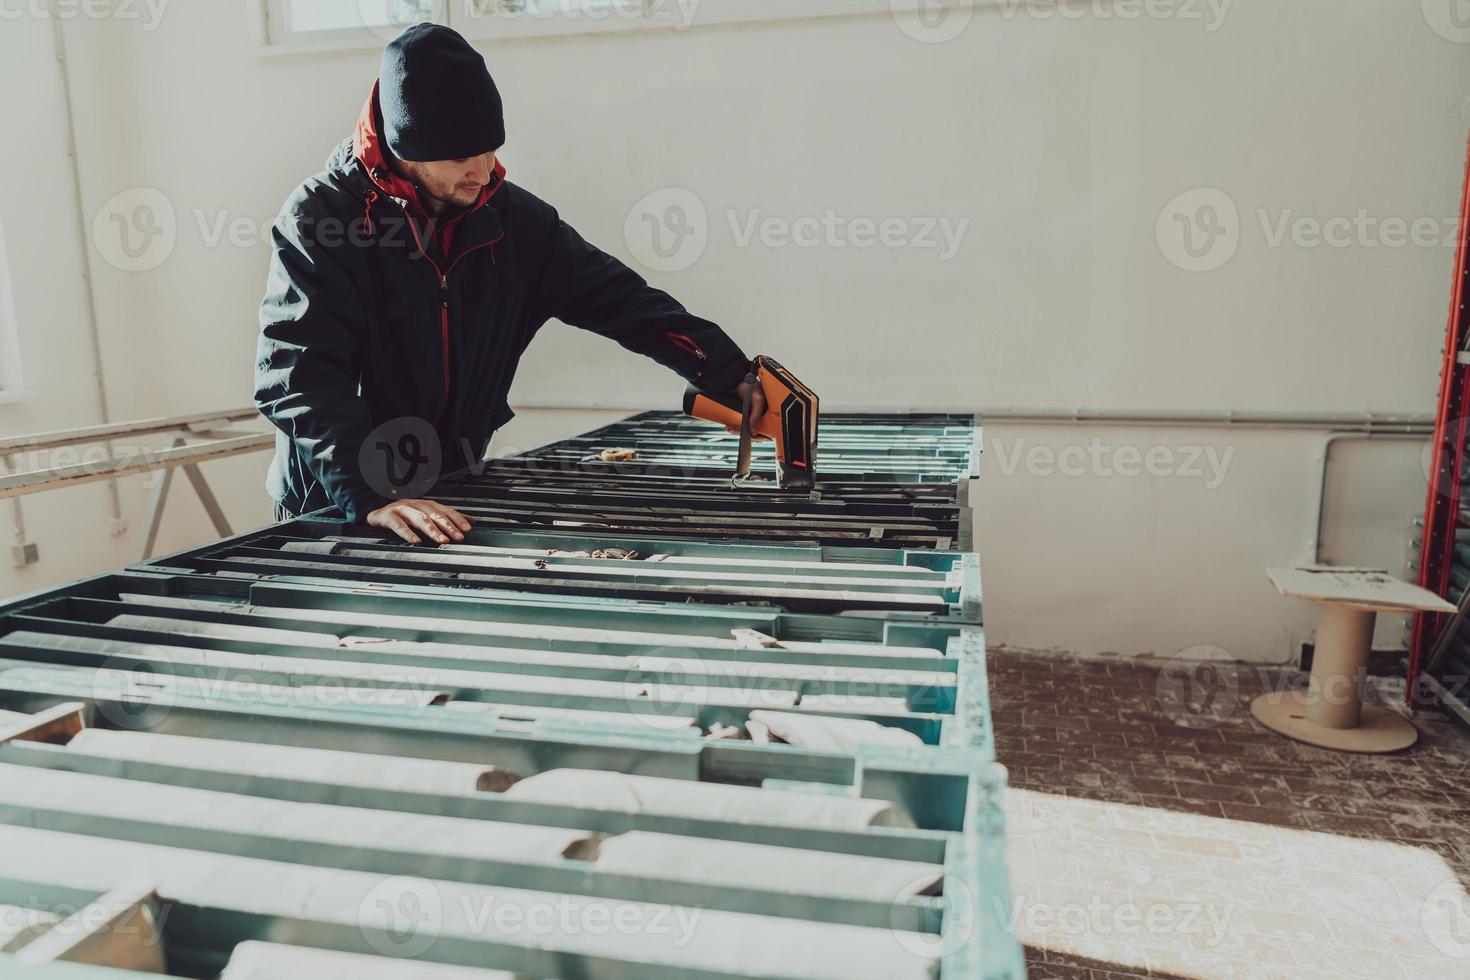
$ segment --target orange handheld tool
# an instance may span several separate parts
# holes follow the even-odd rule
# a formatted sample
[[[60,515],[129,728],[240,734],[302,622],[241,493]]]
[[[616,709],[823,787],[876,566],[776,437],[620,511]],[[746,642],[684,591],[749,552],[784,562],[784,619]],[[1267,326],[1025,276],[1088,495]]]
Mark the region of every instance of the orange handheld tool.
[[[815,487],[815,462],[818,428],[818,397],[771,357],[759,356],[753,362],[746,382],[757,381],[765,395],[766,406],[763,415],[753,416],[749,402],[732,393],[713,395],[693,385],[686,389],[682,408],[688,415],[727,426],[741,427],[740,460],[733,481],[737,485],[749,477],[754,436],[764,436],[774,441],[778,465],[778,486],[783,489],[809,490]]]

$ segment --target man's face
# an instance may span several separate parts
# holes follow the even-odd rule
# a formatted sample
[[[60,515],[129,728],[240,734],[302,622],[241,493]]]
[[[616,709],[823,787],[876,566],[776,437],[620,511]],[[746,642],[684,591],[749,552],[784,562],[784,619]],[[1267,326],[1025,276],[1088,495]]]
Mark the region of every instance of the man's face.
[[[492,151],[478,156],[464,159],[423,162],[399,161],[407,176],[417,184],[429,199],[422,202],[436,212],[448,206],[463,208],[473,205],[484,187],[488,184],[496,162],[496,152]]]

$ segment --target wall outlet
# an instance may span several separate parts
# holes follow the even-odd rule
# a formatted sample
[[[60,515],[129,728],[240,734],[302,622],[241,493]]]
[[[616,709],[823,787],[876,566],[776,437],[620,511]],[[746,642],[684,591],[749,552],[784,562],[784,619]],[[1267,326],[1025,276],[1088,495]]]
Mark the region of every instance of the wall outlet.
[[[116,518],[109,521],[109,531],[111,536],[115,538],[123,536],[127,530],[127,521],[123,518]]]
[[[12,552],[13,566],[22,567],[37,562],[39,558],[38,547],[34,542],[12,546]]]

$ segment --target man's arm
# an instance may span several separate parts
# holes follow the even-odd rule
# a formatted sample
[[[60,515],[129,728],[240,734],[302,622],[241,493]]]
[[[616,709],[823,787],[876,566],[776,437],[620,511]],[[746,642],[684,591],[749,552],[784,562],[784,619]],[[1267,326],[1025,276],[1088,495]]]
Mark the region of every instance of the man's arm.
[[[749,369],[750,360],[717,324],[691,314],[669,294],[648,284],[644,278],[619,260],[588,243],[548,206],[553,225],[547,258],[538,286],[541,314],[602,335],[639,354],[643,354],[711,392],[735,391]]]
[[[367,484],[361,472],[360,453],[372,425],[371,410],[358,391],[358,341],[347,325],[362,318],[361,302],[350,274],[333,251],[311,241],[311,225],[289,208],[272,227],[273,254],[263,303],[255,372],[254,401],[261,413],[290,438],[294,448],[348,520],[386,527],[411,543],[419,542],[411,527],[441,543],[450,538],[460,541],[470,522],[451,508],[421,500],[393,501]]]

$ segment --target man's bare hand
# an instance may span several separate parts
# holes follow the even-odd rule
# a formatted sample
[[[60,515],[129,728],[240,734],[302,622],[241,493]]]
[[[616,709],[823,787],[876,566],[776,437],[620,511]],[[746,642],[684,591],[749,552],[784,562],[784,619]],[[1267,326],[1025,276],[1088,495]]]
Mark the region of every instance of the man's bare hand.
[[[369,513],[366,518],[367,524],[392,531],[409,544],[422,544],[422,535],[439,544],[463,541],[465,533],[471,530],[471,519],[451,507],[426,499],[406,499],[393,502]]]
[[[767,405],[763,387],[758,383],[743,382],[735,389],[743,401],[748,395],[751,399],[751,420],[753,428],[759,425],[767,410]],[[741,434],[740,425],[726,426],[727,432],[737,436]],[[756,433],[752,435],[755,440],[762,440],[770,438]]]

